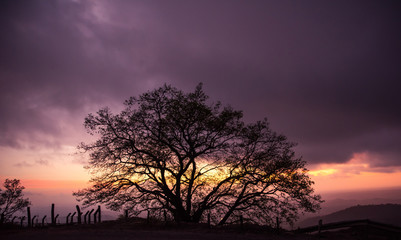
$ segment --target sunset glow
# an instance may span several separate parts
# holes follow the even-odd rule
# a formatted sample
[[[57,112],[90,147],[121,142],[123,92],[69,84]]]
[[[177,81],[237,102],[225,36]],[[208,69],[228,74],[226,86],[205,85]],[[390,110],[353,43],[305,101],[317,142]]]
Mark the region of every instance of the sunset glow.
[[[339,170],[332,168],[324,169],[323,167],[323,169],[311,171],[309,171],[309,174],[313,176],[326,176],[331,175],[337,172]]]
[[[25,185],[26,189],[33,190],[57,190],[55,189],[62,190],[75,190],[75,191],[88,186],[88,182],[84,180],[78,181],[80,180],[43,180],[37,179],[39,180],[29,179],[24,179],[22,180],[24,187]]]
[[[319,191],[326,192],[344,190],[361,190],[394,187],[401,187],[401,167],[374,167],[368,160],[373,158],[367,153],[354,154],[354,156],[348,162],[339,164],[320,164],[313,167],[309,173],[315,182],[316,188]]]
[[[266,118],[272,130],[298,145],[294,147],[295,155],[304,159],[317,194],[330,192],[401,187],[401,120],[400,102],[401,76],[400,19],[401,5],[396,1],[374,1],[364,4],[353,1],[316,1],[299,3],[294,1],[93,1],[14,1],[5,0],[0,5],[0,182],[7,178],[20,179],[27,196],[33,199],[33,206],[58,200],[72,206],[76,204],[72,192],[87,186],[91,177],[89,170],[84,168],[88,163],[88,154],[77,148],[81,142],[90,143],[97,140],[99,135],[89,135],[84,125],[85,117],[107,107],[113,115],[124,109],[124,101],[168,84],[189,93],[201,82],[210,104],[216,102],[242,112],[245,123],[253,123]],[[211,164],[202,170],[207,172],[199,181],[219,181],[227,175],[226,169],[213,169]]]
[[[378,169],[370,166],[369,162],[364,162],[367,158],[367,154],[356,154],[351,160],[345,163],[337,164],[321,164],[312,166],[308,173],[315,182],[316,190],[324,192],[337,191],[342,189],[347,190],[353,190],[375,188],[401,187],[401,172],[400,168],[391,167],[386,169],[386,173],[383,168]],[[24,185],[27,189],[52,189],[77,190],[88,186],[89,176],[88,172],[81,166],[77,166],[76,170],[68,166],[53,166],[50,170],[60,172],[59,176],[44,174],[42,178],[32,179],[32,177],[37,177],[36,172],[49,172],[48,166],[38,166],[30,168],[32,174],[26,174],[22,181]],[[198,181],[220,181],[228,176],[227,169],[215,169],[210,165],[204,165],[202,171],[207,173]],[[70,172],[75,173],[74,177],[70,174],[63,175],[63,170]]]

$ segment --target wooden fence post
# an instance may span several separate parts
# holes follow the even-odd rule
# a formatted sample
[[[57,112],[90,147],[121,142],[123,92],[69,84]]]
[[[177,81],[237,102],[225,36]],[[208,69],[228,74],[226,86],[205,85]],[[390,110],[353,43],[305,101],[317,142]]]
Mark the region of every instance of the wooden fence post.
[[[15,215],[12,219],[11,223],[14,224],[14,220],[18,217],[16,216]]]
[[[59,214],[56,215],[54,220],[55,224],[57,223],[57,219],[59,216]]]
[[[32,219],[32,226],[35,226],[34,221],[37,216],[36,214]]]
[[[98,211],[96,210],[93,215],[94,224],[98,223],[97,222],[97,217]]]
[[[55,216],[55,205],[56,204],[52,203],[51,210],[51,223],[52,225],[56,225]]]
[[[318,223],[318,232],[319,238],[321,233],[323,223],[321,218]]]
[[[98,207],[94,214],[94,223],[101,222],[101,209],[99,205]]]
[[[77,214],[77,223],[80,224],[81,224],[81,219],[82,213],[79,206],[77,205],[76,204]]]
[[[87,224],[87,217],[90,211],[89,210],[85,213],[84,218],[84,223]]]
[[[42,227],[44,227],[44,222],[47,216],[45,215],[42,219]]]
[[[73,218],[75,216],[76,212],[74,212],[71,217],[70,222],[70,224],[73,224],[74,223]]]
[[[98,210],[98,223],[101,223],[101,207],[99,204],[98,208],[97,212]]]
[[[31,227],[31,222],[32,224],[31,220],[31,216],[30,207],[27,207],[27,215],[28,223],[28,227]]]
[[[72,213],[68,213],[68,215],[66,217],[66,225],[70,224],[69,223],[69,218],[71,214]]]
[[[23,226],[23,221],[25,220],[25,216],[23,216],[19,219],[21,220],[20,223],[21,229]]]
[[[93,213],[94,209],[93,209],[89,212],[88,217],[88,224],[92,223],[91,222],[91,214]]]

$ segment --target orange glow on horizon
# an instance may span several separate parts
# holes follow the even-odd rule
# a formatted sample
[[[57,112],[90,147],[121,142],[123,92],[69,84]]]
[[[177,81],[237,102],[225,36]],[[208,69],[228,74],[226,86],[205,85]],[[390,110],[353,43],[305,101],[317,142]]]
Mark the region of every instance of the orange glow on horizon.
[[[370,157],[368,153],[357,153],[348,162],[337,164],[320,164],[314,167],[308,172],[311,178],[315,183],[315,188],[317,192],[345,191],[346,190],[362,190],[393,187],[401,187],[401,169],[392,167],[374,167],[369,161]]]
[[[331,175],[323,176],[311,176],[312,180],[316,183],[314,187],[317,193],[326,192],[330,192],[337,191],[335,192],[354,190],[364,190],[386,188],[397,187],[401,187],[401,172],[388,173],[372,172],[363,172],[363,173],[351,175],[340,175],[340,174],[329,176]]]
[[[380,158],[374,155],[369,155],[369,153],[357,153],[346,163],[320,164],[310,166],[308,173],[312,180],[315,182],[314,187],[317,193],[347,190],[367,189],[378,188],[401,187],[401,168],[378,166]],[[87,171],[83,169],[81,165],[66,160],[59,162],[52,162],[48,165],[28,166],[15,166],[10,162],[5,162],[1,168],[10,170],[0,172],[0,180],[7,178],[16,178],[21,180],[21,184],[27,189],[24,191],[58,191],[63,192],[76,191],[90,186],[90,176]],[[204,163],[200,165],[205,173],[204,177],[199,181],[207,181],[216,182],[228,174],[223,171],[226,169],[214,169],[212,164],[208,166]]]
[[[333,168],[329,168],[327,169],[322,169],[318,170],[310,171],[308,173],[313,176],[326,176],[331,175],[339,171]]]
[[[22,184],[27,190],[32,189],[62,189],[76,189],[76,190],[88,187],[88,183],[87,181],[79,180],[49,180],[29,179],[22,179],[21,182]]]

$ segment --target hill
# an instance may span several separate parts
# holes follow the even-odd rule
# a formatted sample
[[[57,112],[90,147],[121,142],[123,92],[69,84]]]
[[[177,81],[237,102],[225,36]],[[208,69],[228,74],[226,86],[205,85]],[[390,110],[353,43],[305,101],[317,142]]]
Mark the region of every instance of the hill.
[[[320,216],[307,219],[299,223],[299,227],[305,227],[315,225],[317,225],[319,220],[322,219],[324,224],[328,223],[353,220],[368,219],[374,221],[401,227],[401,204],[382,204],[380,205],[359,205],[355,206],[323,216]]]

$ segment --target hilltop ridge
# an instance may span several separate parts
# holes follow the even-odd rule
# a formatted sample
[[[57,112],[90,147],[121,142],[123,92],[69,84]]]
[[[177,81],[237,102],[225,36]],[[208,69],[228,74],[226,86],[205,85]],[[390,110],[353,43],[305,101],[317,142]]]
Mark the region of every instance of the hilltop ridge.
[[[358,205],[351,207],[326,215],[309,218],[299,223],[299,227],[305,227],[309,226],[316,225],[320,219],[325,223],[329,223],[343,221],[353,220],[368,219],[374,221],[401,227],[401,204],[381,204],[379,205]]]

